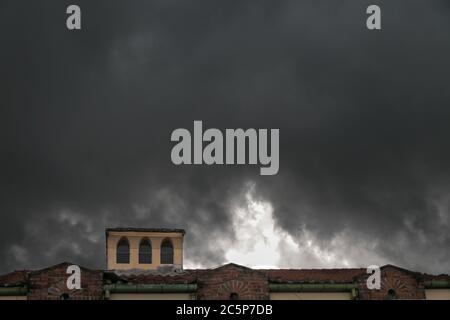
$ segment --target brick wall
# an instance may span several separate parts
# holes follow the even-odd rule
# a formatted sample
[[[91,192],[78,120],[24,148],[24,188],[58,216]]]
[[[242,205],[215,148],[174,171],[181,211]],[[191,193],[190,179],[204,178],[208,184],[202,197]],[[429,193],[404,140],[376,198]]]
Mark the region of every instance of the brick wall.
[[[132,283],[197,283],[198,289],[195,295],[197,299],[226,300],[230,299],[232,295],[237,299],[261,300],[270,298],[268,283],[269,279],[267,270],[255,270],[234,264],[228,264],[215,269],[201,270],[193,270],[181,274],[164,276],[148,274],[144,277],[140,276],[130,279]],[[0,277],[0,285],[19,285],[26,284],[29,289],[27,298],[33,300],[55,300],[66,294],[72,300],[91,300],[103,298],[102,286],[103,280],[103,271],[92,270],[81,268],[81,290],[68,290],[66,284],[69,276],[66,272],[70,263],[63,263],[58,265],[37,271],[14,273]],[[399,299],[425,299],[424,275],[393,266],[388,265],[381,268],[381,290],[367,290],[366,281],[369,275],[364,272],[355,276],[351,269],[345,282],[358,282],[359,299],[373,300],[394,298]],[[333,277],[342,281],[342,270],[336,273],[332,270],[314,270],[314,276],[304,275],[307,270],[291,272],[278,270],[274,279],[281,283],[333,283]],[[314,282],[317,278],[321,280]],[[327,280],[322,280],[326,276]]]
[[[77,290],[69,290],[66,284],[67,280],[70,275],[66,273],[67,267],[71,264],[67,263],[64,263],[59,265],[31,273],[29,277],[29,285],[28,300],[59,300],[63,294],[67,294],[70,300],[93,300],[102,299],[102,291],[103,271],[95,271],[82,268],[81,271],[81,289]]]
[[[359,298],[365,300],[381,300],[393,298],[398,299],[425,299],[425,291],[423,285],[419,282],[414,273],[391,266],[388,266],[381,269],[381,289],[379,290],[374,289],[370,290],[367,288],[366,281],[369,275],[362,277],[358,280],[359,286]],[[390,295],[390,289],[393,294],[395,291],[395,296]]]
[[[197,299],[218,300],[229,300],[232,294],[237,294],[237,298],[242,300],[249,299],[256,300],[269,299],[268,281],[266,275],[259,271],[250,269],[240,266],[230,264],[203,273],[197,278],[199,288],[197,294]]]

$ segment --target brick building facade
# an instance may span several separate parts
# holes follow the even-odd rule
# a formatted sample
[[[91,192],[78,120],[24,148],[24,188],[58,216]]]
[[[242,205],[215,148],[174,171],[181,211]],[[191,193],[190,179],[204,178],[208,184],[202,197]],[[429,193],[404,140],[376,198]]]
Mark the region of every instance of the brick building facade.
[[[299,300],[310,299],[356,300],[401,299],[450,299],[450,276],[446,274],[432,275],[411,271],[391,265],[381,266],[381,288],[369,290],[366,284],[369,275],[366,269],[361,268],[335,269],[253,269],[231,263],[211,269],[187,269],[179,268],[176,258],[170,265],[154,265],[152,258],[145,260],[148,268],[134,268],[142,262],[126,260],[133,268],[127,268],[122,265],[120,269],[93,270],[80,267],[80,289],[68,289],[68,268],[72,263],[66,262],[40,270],[30,270],[16,271],[0,276],[0,299],[55,300],[59,299],[92,300],[109,299],[113,300],[132,299],[195,299],[218,300],[241,299],[246,300],[293,299]],[[135,257],[140,260],[140,249],[152,249],[144,252],[156,252],[162,256],[154,261],[170,261],[170,248],[167,244],[168,239],[164,238],[167,234],[174,235],[174,230],[160,229],[134,229],[132,234],[129,228],[121,230],[129,237],[143,237],[150,248],[139,247],[139,241]],[[164,248],[153,248],[148,240],[155,239],[160,236],[155,243],[166,243]],[[110,254],[122,255],[117,260],[127,253],[125,246],[118,248],[117,252],[110,250]],[[118,247],[124,244],[124,237],[116,237]]]
[[[66,273],[67,267],[73,264],[65,262],[45,269],[33,271],[16,271],[0,277],[0,299],[56,300],[61,299],[88,300],[113,299],[192,299],[223,300],[234,299],[257,300],[280,299],[358,299],[366,300],[385,299],[450,299],[450,276],[446,275],[437,276],[419,273],[388,265],[381,268],[381,290],[367,290],[366,282],[368,275],[365,269],[288,269],[256,270],[234,264],[229,264],[213,269],[180,270],[168,272],[133,270],[127,272],[81,269],[81,289],[67,290],[66,282],[69,275]]]

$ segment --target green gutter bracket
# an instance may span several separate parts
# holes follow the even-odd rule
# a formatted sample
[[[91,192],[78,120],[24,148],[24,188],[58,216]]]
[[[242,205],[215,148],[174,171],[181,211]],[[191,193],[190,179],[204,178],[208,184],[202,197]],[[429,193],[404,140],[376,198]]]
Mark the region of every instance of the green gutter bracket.
[[[351,290],[351,294],[352,300],[357,300],[359,297],[359,290],[356,288],[352,288]]]

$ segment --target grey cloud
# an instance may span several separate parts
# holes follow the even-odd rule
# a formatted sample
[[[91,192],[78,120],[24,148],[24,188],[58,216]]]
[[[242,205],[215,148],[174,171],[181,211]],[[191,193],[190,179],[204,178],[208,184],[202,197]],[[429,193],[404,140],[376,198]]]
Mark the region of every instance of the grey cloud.
[[[103,267],[103,228],[116,225],[184,227],[188,230],[186,254],[205,264],[222,263],[225,249],[214,245],[215,238],[235,239],[229,211],[237,203],[242,203],[248,181],[256,183],[255,195],[272,203],[277,224],[300,240],[302,226],[315,233],[323,249],[340,230],[353,230],[353,246],[360,240],[377,243],[373,254],[400,266],[444,273],[450,269],[449,182],[449,104],[448,75],[450,70],[449,9],[446,1],[380,1],[384,30],[372,33],[364,29],[366,1],[81,1],[83,30],[74,34],[64,29],[66,0],[37,3],[5,1],[0,12],[0,34],[2,39],[0,83],[1,180],[0,185],[0,271],[41,266],[70,259],[90,266]],[[170,134],[176,127],[192,128],[193,120],[203,120],[204,126],[220,128],[280,128],[280,173],[273,177],[259,177],[257,167],[174,167],[170,161]],[[67,211],[76,217],[74,222],[67,218]]]

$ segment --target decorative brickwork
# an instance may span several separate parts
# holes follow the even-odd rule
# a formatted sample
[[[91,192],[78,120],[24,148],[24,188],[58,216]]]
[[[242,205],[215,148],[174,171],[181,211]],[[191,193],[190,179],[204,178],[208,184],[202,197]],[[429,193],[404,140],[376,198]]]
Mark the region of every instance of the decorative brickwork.
[[[368,276],[368,274],[359,278],[359,299],[368,300],[402,299],[425,299],[425,290],[420,280],[421,274],[393,266],[389,265],[381,268],[381,290],[371,290],[367,289],[366,281]]]
[[[66,284],[67,280],[70,275],[66,273],[67,267],[72,264],[68,263],[63,263],[49,268],[34,272],[29,273],[29,285],[28,300],[58,300],[63,298],[67,298],[73,300],[95,300],[102,299],[103,295],[102,287],[103,277],[103,271],[97,271],[81,268],[81,289],[77,290],[69,290]]]
[[[238,299],[245,300],[260,300],[269,298],[269,293],[267,276],[262,272],[233,264],[229,264],[218,268],[213,269],[198,275],[197,281],[199,288],[197,295],[197,299],[220,300]]]
[[[425,299],[425,282],[430,283],[450,284],[450,275],[430,275],[411,271],[390,265],[381,267],[381,290],[369,290],[365,284],[369,276],[364,269],[289,269],[256,270],[234,264],[229,264],[213,269],[175,270],[164,272],[157,270],[98,271],[81,268],[81,290],[67,290],[67,280],[70,275],[66,273],[69,263],[63,263],[58,265],[37,271],[18,271],[0,276],[0,290],[5,292],[12,291],[11,295],[26,294],[29,300],[52,300],[66,298],[77,300],[84,300],[103,299],[103,285],[112,285],[116,284],[133,286],[138,285],[196,285],[197,289],[194,293],[197,299],[210,300],[227,300],[231,299],[252,300],[259,300],[270,299],[269,283],[276,285],[306,285],[305,288],[324,285],[323,292],[327,292],[326,285],[358,285],[358,299],[376,300],[383,299]],[[309,293],[304,288],[302,293]]]

